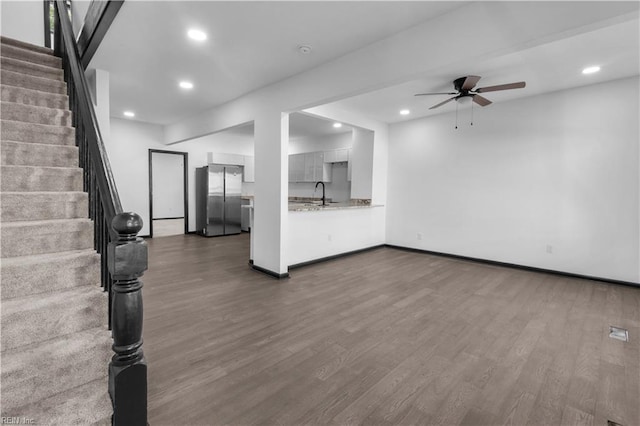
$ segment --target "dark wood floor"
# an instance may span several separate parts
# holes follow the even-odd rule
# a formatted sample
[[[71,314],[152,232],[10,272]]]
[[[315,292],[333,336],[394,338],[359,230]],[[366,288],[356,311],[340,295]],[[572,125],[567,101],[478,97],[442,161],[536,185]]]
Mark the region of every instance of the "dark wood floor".
[[[608,419],[626,426],[640,425],[640,289],[499,267],[384,248],[294,270],[290,279],[279,281],[248,269],[248,234],[210,239],[192,235],[150,239],[150,269],[144,277],[145,319],[144,346],[149,368],[149,421],[151,425],[291,425],[314,424],[418,425],[433,424],[456,425],[567,425],[578,424],[606,426]],[[631,342],[626,343],[607,337],[610,325],[628,328]]]

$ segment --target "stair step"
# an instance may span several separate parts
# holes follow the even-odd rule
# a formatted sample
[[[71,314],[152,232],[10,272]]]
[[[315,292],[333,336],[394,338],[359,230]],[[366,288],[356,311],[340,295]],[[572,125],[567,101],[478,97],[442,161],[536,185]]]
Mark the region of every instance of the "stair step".
[[[5,120],[28,122],[48,125],[61,126],[72,126],[71,113],[69,110],[55,109],[50,108],[2,101],[0,104],[0,113]]]
[[[0,55],[4,57],[12,58],[24,61],[56,68],[62,68],[62,63],[61,58],[55,56],[51,53],[45,53],[38,51],[9,44],[3,42],[0,51]]]
[[[0,64],[3,69],[20,73],[30,75],[61,81],[64,81],[64,72],[61,68],[48,66],[13,58],[2,56],[4,57],[0,57]]]
[[[80,332],[57,337],[38,344],[17,348],[13,350],[2,351],[2,370],[0,378],[2,385],[2,417],[10,413],[20,415],[17,408],[54,396],[100,379],[105,379],[108,373],[107,366],[112,355],[110,332],[102,326]]]
[[[32,295],[10,299],[2,301],[1,324],[1,346],[4,350],[8,350],[37,343],[60,336],[102,326],[106,328],[108,321],[108,302],[107,295],[100,287],[99,283],[95,282],[63,291]]]
[[[2,258],[22,256],[26,256],[64,251],[88,249],[93,247],[93,222],[88,219],[63,219],[61,220],[27,221],[19,222],[3,222],[0,231],[0,239]]]
[[[69,251],[8,258],[3,258],[0,273],[0,281],[2,285],[2,300],[42,293],[59,291],[84,285],[88,283],[100,283],[100,256],[92,249]]]
[[[0,98],[2,101],[57,109],[68,110],[69,108],[67,95],[63,95],[45,92],[13,86],[0,85]]]
[[[45,144],[56,145],[75,145],[75,128],[71,127],[55,126],[24,122],[7,120],[2,120],[0,124],[0,138],[4,141],[10,141]]]
[[[65,219],[86,218],[88,215],[88,194],[83,192],[4,192],[2,195],[2,203],[0,206],[0,222],[49,220],[56,219]]]
[[[8,141],[0,141],[1,165],[8,165],[35,166],[56,167],[78,167],[78,148],[74,146],[54,145]]]
[[[82,168],[58,167],[23,166],[1,165],[0,170],[2,176],[2,180],[0,186],[2,192],[30,192],[53,191],[58,192],[79,191],[83,191]]]
[[[24,49],[29,50],[48,55],[53,55],[53,49],[42,46],[40,46],[29,43],[11,38],[4,36],[0,36],[0,43],[3,45],[0,47],[4,48],[7,44],[8,45]]]
[[[7,417],[13,416],[34,419],[37,425],[84,425],[111,426],[111,417],[113,409],[108,391],[108,378],[104,377],[39,401],[15,409],[13,413],[6,413]]]
[[[35,76],[27,75],[20,73],[2,69],[0,75],[1,79],[0,80],[1,84],[6,85],[36,90],[46,92],[67,95],[67,90],[66,83],[59,81]]]

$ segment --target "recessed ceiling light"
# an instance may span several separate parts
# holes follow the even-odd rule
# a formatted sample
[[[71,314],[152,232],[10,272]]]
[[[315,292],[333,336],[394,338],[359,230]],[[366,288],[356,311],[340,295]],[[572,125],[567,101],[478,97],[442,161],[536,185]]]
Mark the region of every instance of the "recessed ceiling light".
[[[131,111],[124,111],[124,116],[132,118],[133,117],[135,117],[135,113]]]
[[[298,51],[303,54],[308,54],[312,51],[312,47],[308,45],[299,45],[298,47]]]
[[[207,35],[203,31],[196,29],[189,29],[187,35],[192,39],[198,41],[203,41],[207,39]]]
[[[334,124],[333,122],[333,127],[336,128],[340,128],[342,127],[342,123],[336,122]]]
[[[184,89],[191,89],[194,87],[193,84],[193,83],[186,81],[181,81],[179,84],[180,87]]]
[[[600,67],[598,66],[589,66],[591,67],[584,68],[582,71],[583,74],[591,74],[600,71]]]
[[[410,110],[406,109],[402,109],[404,110],[400,110],[399,113],[401,115],[408,115],[410,114]]]

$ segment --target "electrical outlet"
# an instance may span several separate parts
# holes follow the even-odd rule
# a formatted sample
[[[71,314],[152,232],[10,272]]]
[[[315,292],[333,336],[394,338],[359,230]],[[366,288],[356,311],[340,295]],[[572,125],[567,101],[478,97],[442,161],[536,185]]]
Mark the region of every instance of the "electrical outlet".
[[[417,240],[422,240],[422,233],[417,233]]]
[[[547,245],[546,248],[546,253],[551,254],[553,253],[553,246],[551,245]]]

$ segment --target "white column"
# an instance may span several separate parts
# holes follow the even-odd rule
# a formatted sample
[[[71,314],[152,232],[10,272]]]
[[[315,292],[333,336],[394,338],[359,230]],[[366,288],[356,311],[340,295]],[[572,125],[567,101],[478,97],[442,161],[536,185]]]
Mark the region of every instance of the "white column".
[[[253,264],[255,268],[274,275],[285,276],[288,272],[288,266],[286,254],[288,215],[288,159],[289,115],[278,111],[262,111],[256,115],[254,132],[255,144],[255,184],[254,207],[254,226],[251,231],[253,239]]]
[[[367,129],[353,128],[352,162],[351,198],[356,199],[372,199],[373,170],[374,148],[374,132]]]

